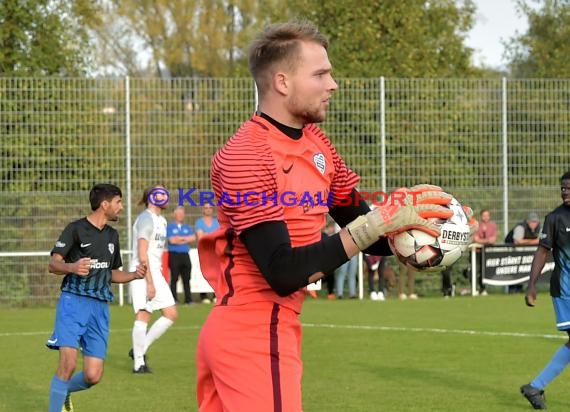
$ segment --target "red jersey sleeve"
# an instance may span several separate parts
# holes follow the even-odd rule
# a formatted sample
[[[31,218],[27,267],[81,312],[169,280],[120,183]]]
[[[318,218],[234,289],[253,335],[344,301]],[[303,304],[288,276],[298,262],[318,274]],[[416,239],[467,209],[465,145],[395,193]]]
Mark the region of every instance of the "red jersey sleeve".
[[[276,166],[266,138],[267,128],[264,124],[251,120],[242,125],[236,133],[221,150],[217,152],[212,161],[211,176],[212,184],[216,197],[218,206],[238,236],[243,230],[262,222],[284,220],[283,208],[277,200],[277,189]]]

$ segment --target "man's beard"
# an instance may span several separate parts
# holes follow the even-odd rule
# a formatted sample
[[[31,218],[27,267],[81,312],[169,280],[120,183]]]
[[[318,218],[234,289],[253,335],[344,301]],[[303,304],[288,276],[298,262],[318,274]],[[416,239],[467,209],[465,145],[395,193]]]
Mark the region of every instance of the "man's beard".
[[[319,108],[315,109],[311,109],[306,106],[299,104],[299,100],[293,98],[290,102],[290,110],[293,115],[298,118],[302,119],[302,125],[313,123],[320,123],[324,121],[326,116],[326,112]]]

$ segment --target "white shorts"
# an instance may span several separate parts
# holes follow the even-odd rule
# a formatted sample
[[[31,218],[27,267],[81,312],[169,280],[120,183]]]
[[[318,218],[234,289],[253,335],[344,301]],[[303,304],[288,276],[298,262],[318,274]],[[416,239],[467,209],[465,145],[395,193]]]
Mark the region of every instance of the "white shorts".
[[[135,314],[141,310],[144,310],[150,313],[156,310],[160,310],[175,305],[175,301],[169,286],[161,271],[161,267],[151,267],[151,272],[153,277],[153,281],[156,292],[155,296],[151,301],[147,300],[147,284],[146,279],[137,279],[130,282],[130,291],[133,307]]]

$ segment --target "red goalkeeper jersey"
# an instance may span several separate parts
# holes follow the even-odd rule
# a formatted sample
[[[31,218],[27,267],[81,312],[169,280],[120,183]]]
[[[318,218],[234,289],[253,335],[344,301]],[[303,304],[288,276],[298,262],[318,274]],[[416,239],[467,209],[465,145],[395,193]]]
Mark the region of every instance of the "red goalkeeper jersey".
[[[303,289],[286,297],[280,297],[271,288],[252,259],[238,235],[244,230],[257,224],[269,221],[282,221],[286,223],[293,247],[305,246],[320,241],[328,210],[357,185],[359,178],[352,170],[348,169],[330,141],[316,125],[306,125],[300,138],[294,139],[286,135],[264,118],[257,115],[242,125],[236,133],[213,158],[211,174],[212,183],[218,205],[218,216],[221,228],[220,237],[216,242],[215,248],[220,270],[213,273],[203,273],[215,291],[218,305],[237,305],[260,301],[271,301],[288,307],[299,313],[304,299]]]

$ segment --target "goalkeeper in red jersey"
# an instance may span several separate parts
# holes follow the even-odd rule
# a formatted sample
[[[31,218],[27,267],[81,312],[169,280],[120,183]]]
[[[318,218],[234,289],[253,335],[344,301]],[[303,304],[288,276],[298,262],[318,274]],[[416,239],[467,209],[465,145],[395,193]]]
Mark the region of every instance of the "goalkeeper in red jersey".
[[[212,160],[211,179],[218,203],[219,230],[202,238],[199,243],[201,269],[216,294],[216,304],[201,330],[197,351],[197,394],[200,411],[301,411],[301,325],[298,318],[305,295],[305,287],[346,262],[361,251],[375,255],[391,255],[385,235],[416,227],[437,236],[440,230],[428,218],[448,218],[452,213],[445,207],[452,197],[434,185],[402,190],[400,201],[371,211],[356,189],[360,177],[347,167],[331,142],[316,124],[324,121],[331,98],[337,87],[327,53],[328,41],[313,25],[306,23],[284,23],[268,26],[252,43],[249,54],[249,67],[258,89],[259,105],[256,113],[243,124]],[[324,238],[321,234],[327,212],[342,228],[339,233]]]

